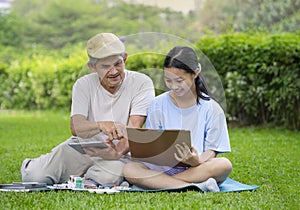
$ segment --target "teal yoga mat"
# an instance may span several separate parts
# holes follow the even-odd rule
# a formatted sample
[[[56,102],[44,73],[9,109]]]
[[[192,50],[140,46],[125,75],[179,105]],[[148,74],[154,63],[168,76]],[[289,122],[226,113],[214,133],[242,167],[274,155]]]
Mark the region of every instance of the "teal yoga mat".
[[[254,185],[249,185],[241,183],[230,178],[227,178],[220,186],[219,184],[220,192],[234,192],[247,191],[251,191],[256,189],[260,186]],[[197,186],[192,184],[187,186],[179,188],[167,188],[155,190],[146,190],[135,186],[131,189],[127,190],[124,191],[128,192],[159,192],[163,191],[174,192],[179,192],[192,191],[190,190],[197,191],[203,191]]]

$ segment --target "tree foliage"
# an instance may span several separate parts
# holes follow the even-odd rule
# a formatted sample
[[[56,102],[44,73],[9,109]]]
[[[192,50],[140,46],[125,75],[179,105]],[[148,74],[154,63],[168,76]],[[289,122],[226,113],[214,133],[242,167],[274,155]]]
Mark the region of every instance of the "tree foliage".
[[[134,4],[127,4],[122,1],[112,0],[64,0],[66,1],[52,0],[43,1],[37,0],[13,0],[12,14],[1,14],[0,21],[0,45],[5,46],[29,46],[42,45],[49,49],[58,49],[76,43],[85,41],[90,37],[98,32],[109,31],[121,36],[133,34],[141,32],[157,32],[168,33],[185,38],[193,42],[198,40],[201,35],[211,33],[227,33],[233,31],[245,32],[266,31],[274,33],[289,32],[298,32],[300,23],[300,0],[275,1],[271,0],[264,0],[260,1],[256,0],[207,0],[202,8],[194,12],[185,15],[168,9],[161,9],[156,7]]]
[[[300,20],[300,0],[274,1],[276,0],[221,0],[223,1],[215,0],[206,0],[204,7],[197,11],[197,13],[201,26],[218,33],[223,33],[229,30],[239,31],[262,30],[272,32],[295,32],[299,30]]]
[[[41,44],[49,48],[55,49],[60,48],[66,45],[71,45],[75,43],[85,41],[94,34],[105,31],[113,32],[118,35],[127,35],[140,32],[153,31],[171,33],[175,30],[183,27],[186,23],[188,18],[178,12],[173,12],[167,9],[159,9],[155,7],[140,5],[130,5],[120,1],[68,0],[63,1],[53,0],[49,0],[43,4],[39,1],[23,0],[14,0],[13,12],[22,16],[26,24],[23,25],[24,31],[24,43],[29,45],[36,44]],[[177,24],[172,24],[175,20]]]
[[[21,29],[21,20],[16,14],[12,13],[8,14],[4,13],[0,13],[0,46],[10,46],[17,47],[21,45],[22,39],[22,35],[23,31]]]

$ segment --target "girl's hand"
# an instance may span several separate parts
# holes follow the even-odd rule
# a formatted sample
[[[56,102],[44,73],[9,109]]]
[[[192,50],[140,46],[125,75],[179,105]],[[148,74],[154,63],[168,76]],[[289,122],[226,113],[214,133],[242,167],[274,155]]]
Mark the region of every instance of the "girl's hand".
[[[174,153],[175,159],[185,164],[192,166],[192,167],[195,166],[201,165],[200,164],[199,156],[197,150],[193,147],[189,148],[189,146],[185,143],[181,143],[183,144],[176,144],[175,147],[177,151],[178,152]]]

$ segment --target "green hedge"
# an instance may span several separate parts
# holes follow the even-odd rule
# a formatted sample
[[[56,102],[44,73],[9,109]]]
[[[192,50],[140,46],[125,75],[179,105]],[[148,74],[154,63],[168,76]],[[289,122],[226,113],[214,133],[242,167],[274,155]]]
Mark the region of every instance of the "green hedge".
[[[237,119],[244,124],[253,124],[272,123],[294,129],[300,129],[300,55],[300,36],[295,34],[269,35],[258,35],[254,36],[243,34],[234,34],[215,37],[204,37],[196,44],[210,60],[220,75],[225,90],[227,105],[227,111],[230,116]]]
[[[261,124],[268,123],[294,129],[300,129],[300,101],[299,97],[300,83],[300,40],[299,35],[289,34],[273,35],[259,34],[261,35],[231,34],[218,36],[203,37],[195,44],[209,59],[214,66],[221,78],[225,91],[227,108],[226,112],[229,119],[235,119],[244,124]],[[87,57],[83,46],[72,48],[71,54],[69,50],[62,53],[41,54],[31,53],[25,57],[24,53],[16,59],[12,59],[8,62],[0,62],[0,109],[33,109],[70,108],[72,86],[76,79],[89,71],[86,66]],[[166,90],[163,84],[161,75],[164,55],[152,54],[143,54],[128,57],[127,68],[146,73],[155,80],[156,91],[157,95]]]
[[[27,56],[22,55],[20,58],[13,61],[9,65],[0,62],[0,109],[45,109],[58,108],[69,109],[70,107],[72,87],[76,79],[81,75],[85,74],[87,69],[85,64],[87,60],[83,50],[79,50],[77,49],[67,57],[62,57],[59,54],[51,55],[31,54]]]

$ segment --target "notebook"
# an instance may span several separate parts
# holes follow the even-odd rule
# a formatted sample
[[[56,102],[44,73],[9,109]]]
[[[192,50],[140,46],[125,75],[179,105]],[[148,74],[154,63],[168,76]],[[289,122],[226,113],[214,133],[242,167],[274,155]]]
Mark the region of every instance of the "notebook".
[[[154,129],[132,128],[127,128],[129,147],[132,159],[151,163],[158,165],[169,166],[173,167],[180,163],[175,159],[174,154],[177,151],[175,147],[176,144],[185,142],[190,148],[191,146],[190,130],[164,130]]]

